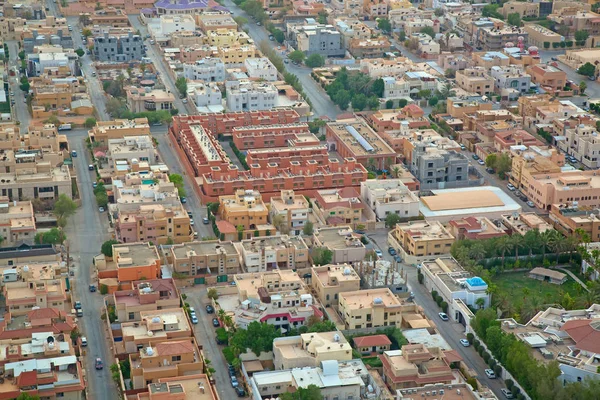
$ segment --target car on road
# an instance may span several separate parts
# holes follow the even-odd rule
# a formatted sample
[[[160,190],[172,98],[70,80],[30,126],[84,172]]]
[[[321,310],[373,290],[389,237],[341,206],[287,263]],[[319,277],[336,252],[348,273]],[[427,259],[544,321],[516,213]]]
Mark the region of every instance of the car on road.
[[[96,72],[94,71],[92,71],[91,75],[94,77],[96,77]]]
[[[449,319],[447,314],[443,312],[439,312],[441,313],[438,313],[439,317],[444,321],[448,321]]]
[[[486,376],[490,379],[494,379],[497,377],[492,369],[485,369],[484,372]]]
[[[460,339],[460,341],[461,345],[465,347],[469,347],[470,346],[470,342],[466,339]]]
[[[535,204],[530,200],[525,203],[530,207],[534,208],[535,206]]]
[[[483,159],[478,159],[480,160],[477,160],[479,164],[483,166],[484,164],[485,166],[485,161],[481,160]]]
[[[80,301],[75,301],[74,308],[75,310],[79,310],[82,309],[82,306]]]
[[[88,166],[88,170],[92,171],[94,170],[94,166],[93,164],[89,164]]]
[[[496,171],[492,168],[488,168],[490,167],[486,168],[486,172],[488,172],[490,174],[494,174],[495,172]]]
[[[466,150],[466,146],[464,144],[460,144],[461,151],[462,149],[463,151]]]
[[[556,57],[551,57],[551,60],[554,61],[558,61],[558,58]]]
[[[98,370],[102,370],[103,368],[103,363],[101,359],[102,358],[96,358],[95,361],[95,369]]]
[[[382,258],[383,256],[383,252],[382,254],[381,250],[377,249],[374,250],[375,254],[379,257],[377,258]]]
[[[186,197],[182,196],[180,198],[180,202],[183,204],[187,203],[187,201]]]
[[[187,99],[183,99],[182,102],[183,104],[187,104],[188,102],[188,100]]]
[[[509,183],[508,185],[507,183],[507,189],[510,191],[514,191],[517,189],[514,187],[515,186]]]
[[[520,198],[523,196],[522,192],[519,190],[515,190],[514,194],[516,194],[514,195]]]
[[[98,185],[97,182],[93,182],[92,187],[93,185],[93,189],[97,188]]]
[[[85,336],[82,336],[80,339],[81,348],[82,347],[87,347],[88,344],[87,339]]]
[[[238,382],[236,377],[234,376],[229,377],[231,378],[231,383],[234,388],[238,387],[239,386],[239,382]]]
[[[235,390],[238,397],[244,397],[246,396],[246,392],[245,391],[241,386],[237,386],[236,388],[235,386]]]
[[[105,211],[104,207],[99,207],[99,209],[98,209],[100,213],[103,213]]]
[[[198,322],[199,322],[197,317],[195,314],[191,316],[190,319],[193,324],[198,324]]]
[[[74,150],[71,151],[71,155],[73,158],[77,157],[77,152]]]
[[[228,364],[229,375],[232,376],[236,376],[236,372],[235,368],[232,364]]]
[[[214,309],[211,305],[207,305],[206,307],[206,311],[208,314],[212,314],[214,313]]]
[[[394,257],[394,259],[397,263],[401,263],[402,261],[402,259],[400,255],[396,254]]]
[[[298,64],[299,66],[298,62],[294,61],[293,60],[292,64],[297,66]]]
[[[389,247],[388,249],[388,253],[393,256],[397,254],[397,252],[393,247]]]
[[[208,225],[210,222],[208,217],[203,217],[203,224]]]
[[[187,210],[187,215],[191,218],[193,218],[193,216],[192,212],[188,211]]]
[[[191,217],[190,220],[190,226],[194,226],[194,224],[195,224],[193,219]]]
[[[591,76],[587,78],[591,81],[595,81],[596,79],[596,77],[595,76]]]
[[[213,318],[212,321],[213,326],[216,327],[220,327],[220,323],[218,319],[217,318]]]
[[[511,391],[506,388],[501,388],[501,391],[506,398],[509,399],[513,399],[514,397]]]
[[[475,160],[479,160],[479,157],[475,154],[473,154],[472,158]]]
[[[284,62],[285,64],[289,64],[289,60],[287,59],[285,59]]]
[[[96,289],[96,285],[90,284],[89,287],[89,291],[92,292],[96,292],[97,288]]]

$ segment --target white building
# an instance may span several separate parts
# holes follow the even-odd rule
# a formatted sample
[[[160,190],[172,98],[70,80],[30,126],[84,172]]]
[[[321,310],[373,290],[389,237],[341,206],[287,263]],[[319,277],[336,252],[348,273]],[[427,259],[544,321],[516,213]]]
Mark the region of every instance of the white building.
[[[177,32],[190,31],[195,31],[196,25],[194,18],[190,15],[164,15],[160,17],[159,31],[154,32],[155,36],[168,37],[172,34]]]
[[[134,160],[145,162],[154,163],[157,155],[152,140],[151,136],[132,136],[108,140],[108,148],[107,157],[113,161],[113,162],[126,160],[130,163]]]
[[[267,57],[263,57],[261,58],[247,58],[244,62],[248,76],[254,78],[261,79],[267,81],[274,81],[278,80],[278,73],[276,68]]]
[[[510,89],[516,93],[515,98],[522,94],[526,93],[530,90],[531,82],[531,76],[523,71],[519,66],[511,65],[509,66],[492,66],[490,70],[490,74],[494,80],[494,85],[501,92],[506,89]]]
[[[406,98],[406,99],[410,98],[410,85],[407,81],[402,78],[398,78],[390,76],[382,77],[384,84],[384,90],[383,99],[388,100]]]
[[[222,94],[217,84],[214,82],[207,83],[199,81],[190,81],[188,84],[188,95],[194,103],[199,111],[207,111],[211,110],[218,111],[223,111],[222,100]]]
[[[270,203],[269,216],[272,222],[274,217],[279,215],[283,218],[283,222],[286,224],[290,234],[295,235],[301,235],[304,226],[308,220],[310,211],[310,207],[308,202],[304,196],[299,194],[295,194],[293,190],[282,190],[280,196],[272,196]]]
[[[422,54],[440,54],[440,46],[438,42],[426,34],[421,33],[417,35],[419,42],[418,47],[418,51]]]
[[[246,81],[226,81],[226,106],[227,110],[232,112],[243,111],[268,110],[275,107],[277,104],[278,91],[271,83],[261,83]]]
[[[220,58],[208,58],[198,60],[194,63],[190,64],[183,64],[183,76],[190,80],[202,80],[206,82],[221,82],[225,80],[225,66],[223,62]]]
[[[388,214],[396,214],[403,218],[417,217],[419,214],[419,198],[407,188],[400,179],[393,179],[379,180],[371,179],[361,183],[361,195],[363,202],[369,206],[380,220],[384,220]]]

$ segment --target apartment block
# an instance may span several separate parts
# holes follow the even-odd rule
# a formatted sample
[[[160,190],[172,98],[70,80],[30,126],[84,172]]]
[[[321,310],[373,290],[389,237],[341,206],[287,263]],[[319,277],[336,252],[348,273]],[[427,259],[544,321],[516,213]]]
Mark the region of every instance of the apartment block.
[[[207,82],[223,82],[225,79],[225,65],[220,58],[210,58],[206,57],[189,64],[183,64],[183,69],[182,76],[191,80],[201,80]]]
[[[359,238],[353,235],[353,231],[350,226],[340,226],[336,227],[323,227],[315,230],[313,234],[313,246],[318,247],[323,247],[328,249],[333,252],[332,264],[340,264],[347,263],[352,264],[360,262],[364,260],[366,255],[366,248]]]
[[[287,142],[289,147],[278,148],[280,147],[269,147],[247,150],[246,155],[246,162],[250,165],[259,165],[267,171],[270,171],[275,164],[280,168],[286,168],[291,167],[294,162],[313,165],[326,163],[329,159],[329,155],[326,144],[321,145],[316,137],[311,133],[307,134],[295,135],[295,139],[291,139]],[[310,145],[311,142],[318,143],[314,145]]]
[[[130,27],[128,17],[125,11],[121,9],[117,9],[113,7],[107,7],[100,10],[93,12],[89,17],[85,19],[85,25],[89,25],[93,26],[97,25],[100,26],[105,25],[115,27]]]
[[[2,245],[9,247],[24,243],[33,244],[36,231],[36,225],[33,207],[31,201],[16,201],[10,202],[8,197],[0,197],[0,234],[3,238]]]
[[[237,273],[240,268],[240,255],[237,249],[231,242],[215,240],[208,241],[196,241],[172,246],[170,250],[174,271],[180,274],[191,277],[200,277],[208,275],[229,275]]]
[[[279,229],[283,234],[300,235],[309,219],[310,207],[308,200],[304,196],[297,194],[292,190],[282,190],[280,196],[273,196],[270,201],[269,217],[272,224],[277,216],[281,216],[282,220],[282,224]]]
[[[594,170],[582,171],[576,170],[544,175],[534,175],[523,178],[523,193],[540,208],[549,210],[553,204],[567,204],[565,203],[576,201],[579,206],[598,206],[598,196],[600,196],[600,177],[596,176],[598,171]]]
[[[45,330],[59,334],[64,334],[67,338],[72,331],[76,329],[75,316],[57,308],[41,308],[27,312],[24,316],[14,316],[10,313],[5,314],[4,320],[0,326],[0,340],[21,340],[25,337],[31,336],[33,333]]]
[[[380,220],[384,220],[388,215],[393,213],[398,215],[402,218],[411,218],[419,215],[419,198],[405,186],[401,179],[388,179],[386,180],[368,180],[361,183],[361,196],[365,205],[371,208],[375,214]]]
[[[261,58],[248,58],[244,61],[244,65],[246,69],[248,76],[251,78],[267,81],[274,81],[278,80],[278,73],[275,67],[267,57],[263,57]]]
[[[188,96],[192,99],[198,111],[205,110],[203,111],[214,109],[222,109],[222,94],[217,84],[213,82],[209,83],[205,83],[201,81],[190,81],[188,84]]]
[[[302,51],[308,56],[315,53],[327,57],[344,56],[346,51],[343,45],[343,39],[341,34],[331,25],[326,25],[318,24],[313,20],[307,18],[305,25],[295,26],[289,31],[290,37],[296,45],[298,50]]]
[[[215,167],[226,168],[230,165],[229,157],[216,137],[204,128],[203,125],[197,122],[186,120],[180,120],[178,126],[179,130],[176,136],[177,143],[185,155],[196,175],[208,173]]]
[[[573,156],[579,161],[588,169],[596,169],[600,168],[600,139],[598,136],[598,132],[595,127],[584,125],[579,125],[570,129],[565,129],[563,136],[565,137],[557,141],[557,147],[564,153]]]
[[[9,172],[0,172],[0,195],[3,197],[8,197],[10,201],[16,200],[29,199],[57,199],[62,193],[72,198],[72,181],[70,172],[68,166],[64,165],[56,167],[47,162],[35,163],[37,157],[33,154],[26,154],[35,164],[27,169],[21,169]]]
[[[3,293],[6,300],[6,309],[14,316],[21,316],[25,315],[35,307],[46,308],[55,307],[62,310],[67,300],[65,283],[63,279],[55,279],[51,280],[20,281],[5,283]]]
[[[297,336],[277,338],[273,341],[273,364],[277,370],[284,370],[294,368],[317,367],[323,361],[333,360],[341,362],[352,360],[352,348],[341,332],[335,331],[331,332],[322,332],[308,333]]]
[[[503,229],[499,227],[486,217],[469,216],[459,219],[449,221],[448,226],[449,232],[458,240],[462,240],[466,239],[473,240],[484,240],[508,235]]]
[[[157,279],[160,275],[160,271],[161,259],[155,246],[148,243],[130,243],[126,244],[117,244],[113,245],[113,259],[116,264],[118,282],[128,282],[140,280],[141,278],[150,279]]]
[[[311,271],[312,276],[311,285],[321,303],[326,307],[336,306],[339,301],[339,294],[346,292],[352,292],[360,290],[360,278],[351,265],[347,264],[337,265],[332,264],[324,266],[312,266]]]
[[[396,153],[367,123],[363,118],[354,118],[353,119],[343,120],[327,123],[325,130],[327,140],[331,148],[335,149],[342,157],[352,157],[366,167],[378,169],[384,169],[395,163],[396,159]]]
[[[140,163],[146,163],[149,165],[155,162],[158,158],[158,154],[155,149],[151,137],[147,136],[132,136],[119,139],[108,139],[108,146],[107,157],[115,164],[119,161],[126,161],[131,164],[135,159]]]
[[[364,218],[363,211],[365,207],[358,192],[353,188],[347,188],[339,189],[335,189],[317,190],[313,201],[314,207],[314,212],[324,221],[329,225],[350,224],[355,225],[361,223]]]
[[[280,269],[294,269],[308,267],[309,257],[309,251],[308,247],[301,236],[294,236],[282,235],[274,237],[267,237],[256,239],[249,239],[241,241],[242,259],[248,272],[264,272],[279,268]]]
[[[454,236],[438,221],[431,221],[423,220],[397,224],[395,228],[390,233],[388,237],[396,242],[399,248],[400,252],[417,259],[429,259],[448,254],[452,245],[455,240]]]
[[[477,46],[481,47],[485,50],[500,50],[506,47],[506,43],[512,43],[516,45],[520,42],[518,37],[523,37],[522,41],[526,47],[528,40],[528,33],[523,28],[519,28],[510,26],[508,27],[484,27],[477,29],[475,39]]]
[[[112,301],[119,321],[123,322],[132,321],[141,321],[141,311],[156,311],[161,309],[176,308],[180,305],[179,293],[172,279],[150,279],[152,280],[136,281],[131,283],[132,289],[124,290],[118,290],[112,294]]]
[[[411,171],[420,182],[422,189],[428,189],[444,187],[448,188],[451,187],[466,186],[469,178],[468,172],[469,168],[469,161],[465,155],[454,150],[447,150],[443,148],[433,147],[423,141],[416,143],[412,153],[412,158],[410,166]]]
[[[517,234],[523,236],[528,232],[534,230],[542,233],[552,229],[552,225],[535,212],[530,212],[526,213],[522,212],[521,213],[505,214],[501,216],[502,225],[507,228],[507,233],[512,234]]]
[[[106,147],[109,139],[120,139],[131,136],[150,136],[150,127],[146,118],[137,118],[132,120],[97,121],[96,126],[89,131],[88,134],[91,142],[98,142]]]
[[[122,179],[113,179],[115,204],[110,204],[109,208],[112,213],[131,212],[138,210],[141,205],[153,205],[160,204],[167,208],[176,208],[180,207],[180,200],[177,189],[172,182],[169,182],[167,173],[141,172],[128,172]],[[157,182],[154,182],[155,178]]]
[[[277,106],[278,102],[278,89],[272,84],[263,82],[245,81],[227,81],[225,85],[227,94],[226,101],[226,107],[229,112],[251,111],[260,110],[268,110]]]
[[[524,24],[523,30],[528,33],[529,41],[529,45],[534,46],[541,48],[545,48],[544,43],[550,43],[551,48],[554,48],[554,43],[560,43],[565,41],[565,37],[555,32],[540,25],[536,24]],[[521,4],[537,5],[538,4],[532,3],[516,3]]]
[[[71,49],[63,50],[61,46],[45,45],[35,47],[36,53],[26,53],[26,70],[29,77],[41,76],[49,73],[57,69],[65,71],[68,70],[70,75],[78,75],[80,72],[80,68],[78,62],[78,55]]]
[[[526,176],[556,173],[561,172],[561,167],[565,165],[565,157],[563,153],[559,153],[555,148],[546,148],[538,146],[531,146],[525,151],[513,152],[512,157],[511,172],[509,180],[516,188],[520,189],[523,184],[523,177]]]
[[[516,99],[522,94],[529,92],[531,84],[531,76],[524,72],[522,68],[515,66],[502,67],[496,66],[492,66],[490,72],[490,74],[494,81],[495,88],[504,96],[503,90],[508,89],[514,91],[508,97],[512,99]]]
[[[481,110],[492,110],[492,101],[482,101],[480,97],[478,100],[458,97],[450,97],[447,101],[447,110],[448,114],[454,118],[462,118],[465,114],[469,114],[474,113]]]
[[[466,91],[472,93],[477,93],[480,95],[488,95],[494,92],[494,79],[490,77],[485,69],[481,67],[476,67],[474,68],[469,68],[461,71],[457,71],[456,76],[456,81],[459,86]]]
[[[344,46],[348,47],[351,40],[356,39],[370,39],[373,33],[372,29],[367,26],[366,24],[357,18],[358,11],[344,14],[351,17],[342,17],[334,19],[334,25],[341,34],[343,38]],[[349,4],[345,2],[345,9],[352,8],[353,4]],[[350,3],[354,3],[351,0]]]
[[[349,52],[356,58],[376,58],[383,57],[385,53],[389,52],[391,44],[387,38],[383,37],[380,37],[376,39],[362,39],[358,38],[350,40],[347,47]]]
[[[227,221],[235,227],[243,226],[243,238],[250,239],[256,236],[256,232],[267,231],[272,229],[272,235],[276,229],[268,223],[268,210],[259,192],[250,190],[237,190],[234,195],[228,196],[219,196],[219,216],[222,221]]]
[[[401,326],[402,318],[402,302],[393,294],[389,288],[384,288],[380,289],[373,289],[339,293],[339,312],[346,329],[359,329],[390,326]]]
[[[206,37],[203,42],[212,46],[223,47],[231,47],[237,44],[246,44],[253,43],[252,40],[246,32],[242,31],[238,31],[235,29],[230,30],[224,29],[216,29],[218,30],[206,31]]]
[[[174,108],[173,104],[175,97],[172,93],[162,90],[153,89],[147,88],[127,87],[126,89],[127,99],[127,105],[130,111],[134,113],[138,113],[152,111],[170,110]]]
[[[115,36],[106,33],[102,36],[98,36],[94,37],[93,55],[96,61],[100,61],[127,62],[135,60],[141,60],[144,48],[142,37],[129,32],[127,35]]]
[[[539,15],[540,3],[526,3],[515,1],[510,1],[503,4],[502,9],[501,7],[500,12],[506,19],[509,14],[518,13],[521,18],[526,17],[538,17]],[[530,26],[526,24],[525,27]]]
[[[536,64],[538,65],[531,66],[527,68],[527,73],[531,75],[532,82],[539,85],[551,94],[562,91],[567,82],[567,76],[565,72],[549,64]]]
[[[497,151],[509,151],[512,147],[517,146],[523,146],[527,147],[532,146],[539,146],[543,144],[534,136],[522,129],[510,129],[503,132],[497,132],[494,137],[494,146]]]
[[[134,390],[148,387],[146,385],[159,383],[161,379],[170,378],[175,378],[199,374],[203,372],[204,364],[198,346],[194,338],[183,338],[179,340],[167,340],[154,343],[148,347],[143,347],[137,352],[129,355],[129,362],[131,366],[131,380]]]
[[[253,150],[268,148],[273,157],[277,157],[276,152],[271,148],[281,148],[288,147],[290,143],[296,147],[308,145],[314,146],[319,144],[318,139],[308,130],[308,124],[298,122],[287,124],[279,124],[268,126],[256,126],[254,125],[235,127],[232,131],[233,142],[239,150],[248,150],[249,152]]]
[[[147,392],[138,393],[136,399],[139,400],[217,400],[218,396],[215,386],[211,384],[209,379],[206,374],[197,374],[195,375],[189,375],[170,378],[161,378],[158,383],[152,383],[147,386]]]
[[[185,209],[180,205],[168,207],[161,204],[153,204],[149,205],[141,205],[135,210],[119,210],[118,216],[114,217],[116,238],[123,243],[135,243],[139,242],[150,241],[159,245],[170,242],[177,243],[183,243],[192,240],[193,236],[189,217]]]

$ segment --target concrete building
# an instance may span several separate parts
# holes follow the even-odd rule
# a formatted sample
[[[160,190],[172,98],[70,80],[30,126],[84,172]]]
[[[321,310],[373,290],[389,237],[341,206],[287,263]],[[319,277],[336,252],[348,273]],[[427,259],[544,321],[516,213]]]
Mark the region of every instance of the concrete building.
[[[600,168],[600,139],[598,136],[598,132],[594,127],[582,124],[570,129],[565,129],[562,140],[557,140],[557,147],[564,153],[574,157],[588,169],[596,169]]]
[[[499,11],[506,19],[510,13],[511,14],[518,13],[521,18],[526,17],[538,17],[539,15],[540,3],[526,3],[515,1],[510,1],[503,4],[502,8]],[[525,27],[529,26],[527,23]]]
[[[188,95],[192,100],[199,111],[209,111],[214,110],[215,112],[225,110],[222,106],[222,95],[221,91],[215,82],[207,83],[199,81],[188,82]]]
[[[236,247],[230,242],[215,240],[209,241],[196,241],[172,246],[170,250],[170,254],[173,260],[173,270],[176,272],[185,276],[202,278],[206,276],[215,275],[230,275],[239,272],[240,266],[240,255]]]
[[[311,271],[312,275],[311,284],[320,302],[326,307],[330,307],[338,304],[340,293],[357,291],[360,290],[360,278],[350,264],[343,264],[340,265],[312,266]]]
[[[349,41],[347,46],[348,50],[353,57],[358,58],[380,58],[390,51],[391,42],[386,37],[380,36],[379,38],[373,39],[369,38],[365,39],[356,38]]]
[[[10,202],[8,197],[0,197],[0,235],[3,238],[2,245],[6,247],[10,247],[19,245],[23,243],[33,244],[36,231],[36,225],[33,207],[31,201],[18,201]]]
[[[155,149],[151,137],[147,136],[132,136],[119,139],[108,139],[108,147],[107,156],[115,165],[119,161],[126,161],[130,163],[136,159],[139,163],[152,163],[157,159],[158,155]]]
[[[575,206],[571,203],[566,204],[555,204],[551,206],[549,218],[554,228],[566,235],[574,235],[577,230],[581,230],[589,235],[592,242],[596,242],[600,241],[600,219],[598,218],[594,207],[583,207]]]
[[[43,279],[34,279],[26,281],[6,282],[3,288],[3,294],[6,300],[6,310],[16,317],[25,315],[35,307],[47,308],[50,307],[55,307],[59,309],[63,309],[67,301],[65,280],[61,278],[47,280]]]
[[[402,218],[411,218],[419,216],[419,201],[416,195],[405,186],[401,179],[388,179],[386,180],[368,180],[361,183],[361,196],[365,204],[372,209],[375,214],[380,220],[384,220],[389,214],[393,213],[397,214]]]
[[[545,47],[544,43],[550,43],[551,48],[554,48],[554,43],[560,43],[565,41],[565,37],[540,25],[536,24],[525,24],[523,28],[528,34],[529,41],[529,45],[536,46],[541,49]],[[514,2],[518,4],[539,5],[535,3],[526,3]]]
[[[578,170],[545,175],[538,175],[527,177],[523,180],[523,193],[540,208],[549,210],[553,204],[564,204],[576,201],[578,206],[583,207],[588,206],[597,207],[600,188],[600,177],[597,176],[597,170],[581,171]]]
[[[89,131],[88,134],[91,142],[97,142],[105,146],[107,145],[109,139],[120,139],[131,136],[150,136],[150,127],[146,118],[138,118],[130,120],[97,121],[96,126]]]
[[[223,82],[225,79],[225,65],[220,58],[211,58],[207,57],[190,64],[183,64],[183,71],[182,76],[190,80],[201,80],[207,82]]]
[[[263,57],[261,58],[248,58],[244,61],[244,65],[246,69],[248,76],[255,79],[269,81],[278,81],[278,73],[275,67],[267,57]]]
[[[320,365],[322,361],[334,360],[339,362],[350,361],[352,358],[352,348],[341,332],[337,331],[323,332],[308,333],[297,336],[276,338],[273,342],[273,364],[277,370],[284,370],[294,368],[316,367]]]
[[[168,111],[174,108],[173,104],[175,97],[173,94],[167,91],[147,88],[128,87],[125,89],[127,97],[127,105],[130,111],[134,113],[138,113],[166,110]]]
[[[325,130],[329,148],[338,152],[343,157],[351,157],[362,164],[366,167],[377,169],[384,169],[395,163],[396,159],[396,153],[367,123],[363,118],[355,118],[328,123]]]
[[[339,313],[346,329],[357,329],[372,328],[390,326],[401,326],[402,318],[402,302],[387,288],[362,290],[351,292],[344,292],[339,294]]]
[[[313,236],[313,245],[317,247],[323,247],[331,250],[333,254],[332,263],[337,264],[341,264],[346,263],[353,264],[364,260],[366,255],[366,248],[359,238],[353,235],[353,232],[350,226],[338,226],[336,227],[323,227],[315,230]]]
[[[385,351],[389,351],[391,347],[391,340],[387,336],[383,334],[378,335],[353,337],[354,345],[358,352],[365,356],[371,355],[375,353],[382,353]]]
[[[249,239],[241,241],[242,259],[248,272],[263,272],[270,271],[277,268],[282,269],[294,269],[306,267],[309,260],[309,251],[308,247],[301,236],[291,236],[284,235],[275,237],[266,237],[258,239]]]
[[[123,322],[130,321],[141,321],[140,312],[145,311],[154,311],[165,308],[179,307],[179,294],[174,282],[172,279],[155,279],[153,280],[135,281],[131,283],[132,289],[115,291],[112,295],[112,303],[115,307],[115,311],[119,320]]]
[[[438,221],[431,221],[423,220],[397,224],[395,228],[389,233],[390,245],[399,250],[402,257],[407,263],[416,263],[415,260],[435,259],[441,256],[449,254],[451,247],[455,240],[454,236]]]
[[[466,239],[473,240],[484,240],[492,238],[506,236],[507,234],[503,229],[495,225],[491,220],[486,217],[480,217],[470,216],[465,218],[449,221],[448,228],[449,232],[458,240],[462,240]]]
[[[193,236],[190,218],[184,208],[180,205],[169,207],[159,204],[154,204],[150,205],[139,205],[138,210],[120,210],[117,217],[114,218],[115,224],[115,231],[117,239],[124,243],[135,243],[139,242],[150,241],[159,245],[170,242],[177,243],[183,243],[192,240]]]
[[[55,167],[49,163],[37,162],[37,156],[30,154],[25,154],[33,160],[34,165],[30,164],[31,168],[10,171],[0,171],[0,196],[7,197],[10,201],[26,199],[37,199],[48,200],[57,199],[62,194],[68,195],[66,196],[72,199],[72,178],[68,166]]]
[[[113,259],[116,265],[116,277],[119,282],[128,282],[140,280],[140,278],[151,279],[157,279],[160,275],[161,256],[160,258],[157,248],[149,243],[129,243],[127,244],[117,244],[113,245]]]
[[[502,96],[512,100],[516,99],[521,95],[529,92],[531,85],[531,76],[525,73],[522,68],[514,66],[505,67],[493,66],[490,71],[490,75],[494,80],[495,87]],[[509,89],[513,92],[505,95],[505,91]]]
[[[136,400],[151,400],[155,399],[168,400],[217,400],[218,396],[215,386],[211,384],[210,380],[206,374],[197,374],[167,378],[160,378],[158,383],[152,383],[147,386],[147,392],[138,393]]]
[[[314,207],[313,212],[329,225],[350,224],[354,225],[362,223],[366,215],[363,215],[364,205],[359,196],[359,194],[354,188],[345,188],[341,189],[334,189],[320,190],[316,191],[315,197],[313,201]]]
[[[417,143],[412,153],[412,160],[410,166],[410,170],[421,183],[421,189],[431,189],[435,188],[467,186],[469,178],[469,161],[465,155],[454,150],[447,150],[429,146],[424,143]]]
[[[537,146],[531,146],[525,151],[520,151],[512,153],[512,159],[510,179],[510,183],[514,185],[519,190],[523,185],[524,176],[539,175],[543,174],[556,173],[561,172],[561,167],[565,165],[565,158],[564,154],[560,153],[554,148],[545,148]],[[559,141],[558,145],[559,149],[561,144]]]
[[[276,157],[274,147],[283,150],[291,144],[296,148],[307,146],[314,146],[319,144],[319,140],[310,132],[306,123],[297,122],[288,124],[277,124],[265,126],[253,125],[235,127],[232,131],[233,142],[239,150],[248,150],[248,152],[254,151],[254,157],[260,158],[256,152],[259,149],[268,149],[269,153]]]
[[[227,81],[225,85],[227,94],[226,101],[226,107],[229,112],[251,111],[260,110],[268,110],[277,106],[278,102],[278,92],[275,86],[269,83],[246,81]]]
[[[555,67],[548,64],[536,64],[538,65],[531,66],[527,68],[527,73],[530,74],[532,81],[540,86],[547,92],[553,94],[562,91],[567,82],[567,76],[565,72]]]
[[[309,219],[310,208],[308,200],[304,196],[295,194],[293,190],[282,190],[280,196],[274,196],[271,198],[269,210],[269,217],[272,224],[275,218],[278,215],[283,218],[282,226],[278,227],[281,232],[283,227],[287,228],[282,230],[284,234],[300,235],[305,225]]]
[[[294,26],[290,32],[290,37],[295,44],[298,50],[303,51],[308,57],[312,54],[320,54],[326,57],[343,57],[346,51],[343,45],[343,39],[341,34],[331,25],[326,25],[318,24],[312,19],[307,19],[304,25]]]
[[[480,95],[488,95],[494,92],[494,79],[490,77],[485,69],[481,67],[476,67],[474,68],[469,68],[461,71],[457,71],[456,76],[456,81],[459,86],[466,91],[472,93],[477,93]]]
[[[193,0],[189,1],[185,0],[159,0],[153,5],[156,9],[156,13],[160,16],[161,15],[189,15],[200,14],[204,11],[208,11],[209,7],[208,2],[200,0]]]
[[[523,40],[522,41],[526,46],[528,42],[528,33],[523,28],[511,27],[494,28],[492,27],[482,27],[477,30],[475,40],[477,46],[481,47],[485,50],[500,50],[506,47],[512,47],[505,44],[509,43],[518,44],[520,36]]]
[[[242,237],[246,239],[250,239],[257,236],[255,232],[264,233],[266,231],[271,231],[271,235],[275,233],[275,228],[268,221],[268,216],[269,212],[258,191],[242,190],[237,190],[234,195],[228,196],[219,196],[219,216],[222,221],[226,221],[233,225],[237,229],[242,229]]]
[[[523,236],[530,231],[535,230],[542,233],[552,229],[552,225],[543,218],[533,211],[528,213],[522,213],[504,214],[501,219],[503,226],[507,227],[507,232],[511,234],[517,234]]]
[[[102,36],[98,36],[94,37],[94,42],[93,55],[95,60],[104,62],[108,61],[117,62],[128,62],[136,60],[140,60],[143,56],[144,45],[141,36],[129,32],[129,35],[113,36],[106,33]]]

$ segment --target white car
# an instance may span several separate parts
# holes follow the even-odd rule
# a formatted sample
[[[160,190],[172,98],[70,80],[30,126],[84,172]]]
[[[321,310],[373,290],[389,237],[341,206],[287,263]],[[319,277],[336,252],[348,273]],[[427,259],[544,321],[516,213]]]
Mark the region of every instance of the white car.
[[[506,388],[501,388],[501,391],[506,398],[509,399],[513,399],[514,397],[511,391],[510,391]]]
[[[438,313],[439,317],[444,321],[448,321],[449,319],[447,314],[443,312],[439,312],[441,313]]]
[[[493,370],[491,369],[485,369],[485,375],[490,379],[496,379],[496,376]]]
[[[509,183],[508,185],[507,183],[507,186],[508,190],[513,191],[514,191],[517,189],[513,186],[515,185],[513,185]]]
[[[470,346],[470,342],[466,339],[460,339],[460,343],[465,347],[469,347]]]

